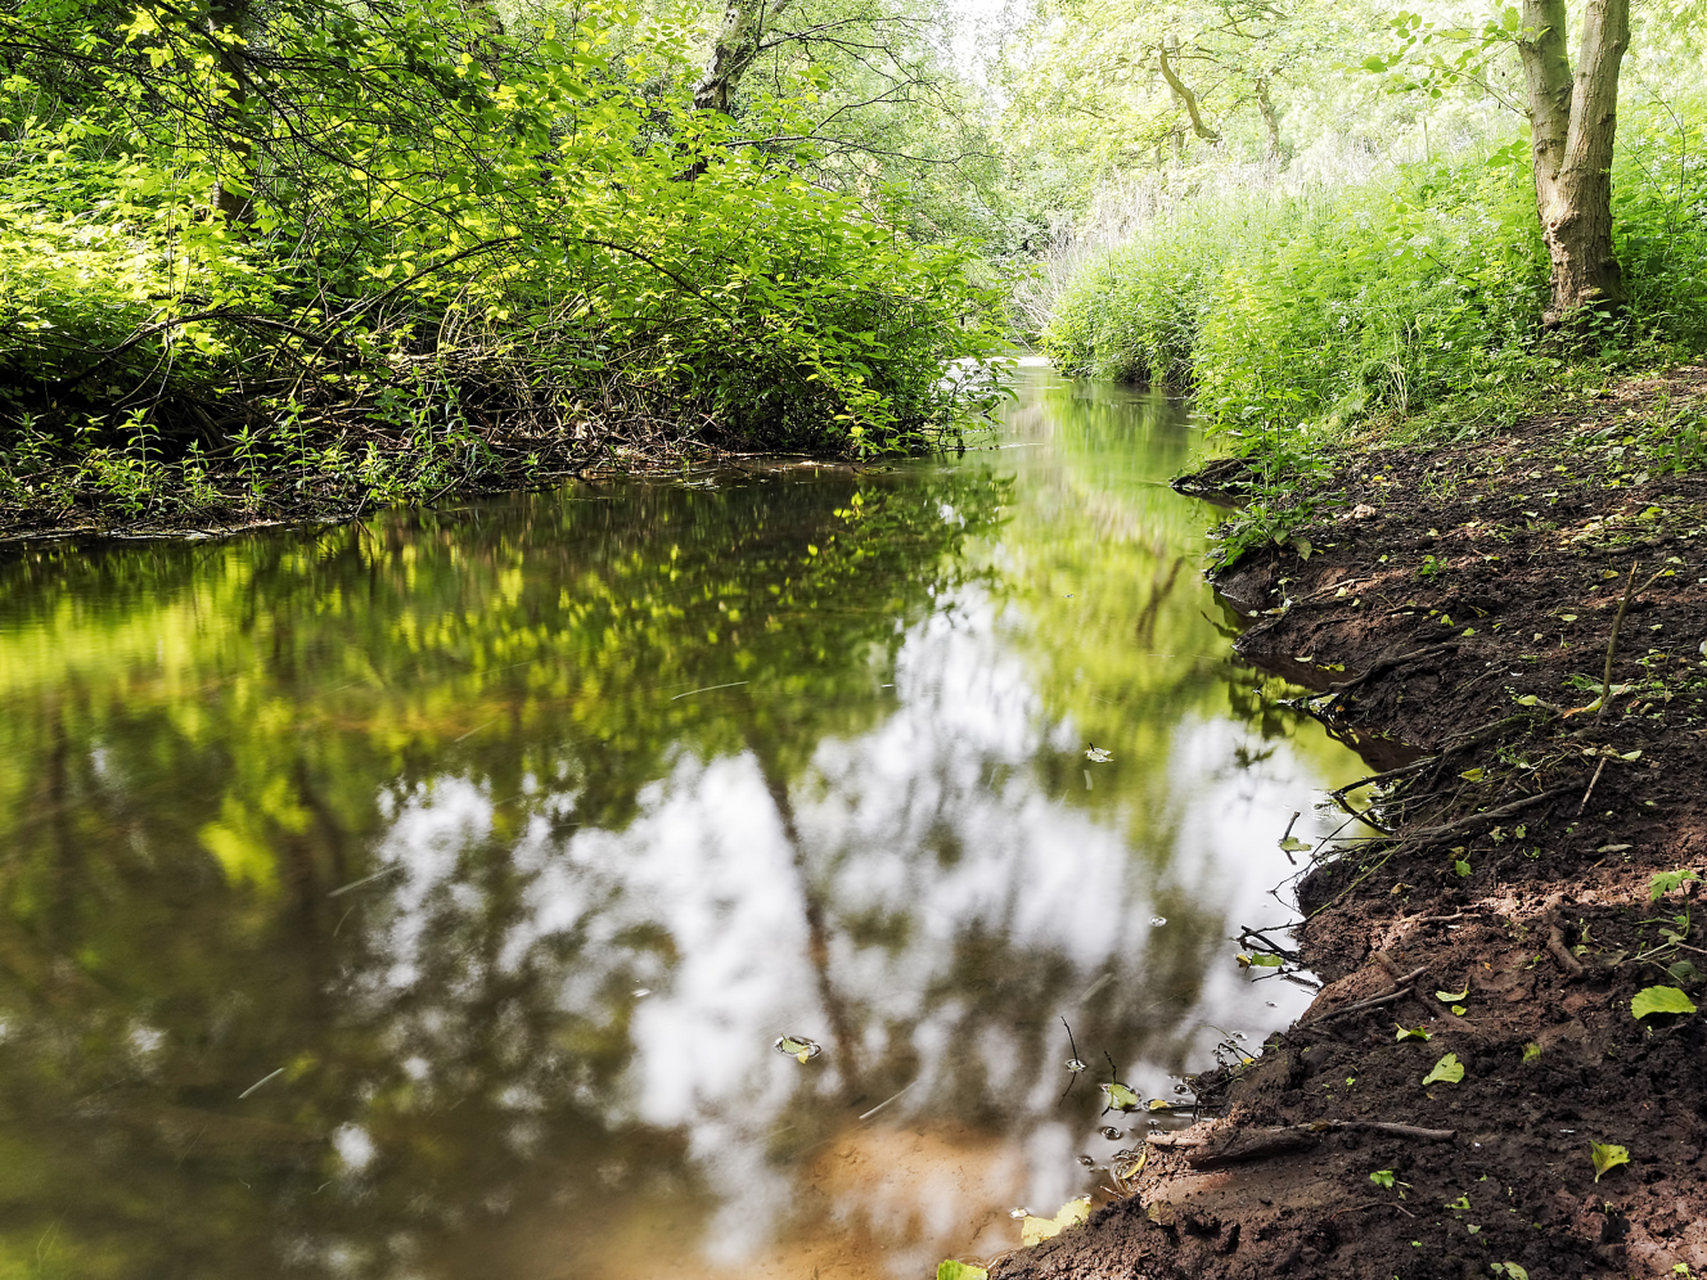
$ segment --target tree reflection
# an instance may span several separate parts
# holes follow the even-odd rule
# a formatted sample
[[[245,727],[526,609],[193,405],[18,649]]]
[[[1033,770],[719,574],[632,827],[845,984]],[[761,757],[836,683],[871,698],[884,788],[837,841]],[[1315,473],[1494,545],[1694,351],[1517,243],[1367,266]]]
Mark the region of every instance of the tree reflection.
[[[988,466],[919,467],[892,474],[794,471],[707,488],[624,485],[214,544],[32,549],[0,566],[0,833],[0,1128],[5,1266],[82,1276],[656,1274],[662,1255],[735,1259],[902,1213],[846,1171],[898,1158],[884,1125],[907,1117],[932,1162],[972,1152],[996,1189],[1023,1177],[1003,1136],[1070,1150],[1103,1105],[1090,1088],[1060,1099],[1066,1011],[1086,1051],[1178,1070],[1197,1041],[1209,962],[1227,933],[1215,877],[1217,778],[1193,754],[1231,760],[1246,731],[1222,718],[1231,671],[1173,525],[1189,523],[1109,461],[1137,448],[1115,409],[1065,430],[1063,447],[1019,486]],[[781,1031],[812,1033],[828,1052],[803,1066],[769,1048]],[[1159,431],[1147,467],[1170,470],[1179,437]],[[1113,764],[1089,766],[1086,738],[1112,749]]]

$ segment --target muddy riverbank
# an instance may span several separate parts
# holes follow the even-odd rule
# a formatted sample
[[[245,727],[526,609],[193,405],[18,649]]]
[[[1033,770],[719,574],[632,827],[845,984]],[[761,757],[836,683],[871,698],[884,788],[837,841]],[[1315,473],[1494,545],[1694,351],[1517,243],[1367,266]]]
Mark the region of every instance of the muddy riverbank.
[[[1574,402],[1457,443],[1359,450],[1324,484],[1322,514],[1301,531],[1315,554],[1275,546],[1241,559],[1217,584],[1255,620],[1237,644],[1244,656],[1310,679],[1321,715],[1344,735],[1410,744],[1378,761],[1397,768],[1346,798],[1371,802],[1391,838],[1322,844],[1299,853],[1302,930],[1269,942],[1328,983],[1309,1011],[1248,1065],[1199,1084],[1226,1114],[1150,1146],[1144,1169],[1085,1226],[994,1265],[1002,1280],[1054,1277],[1454,1276],[1619,1277],[1699,1274],[1707,1265],[1707,1082],[1702,1013],[1648,1011],[1651,1003],[1686,1010],[1707,995],[1707,939],[1697,877],[1707,857],[1703,758],[1707,700],[1707,480],[1692,463],[1707,370],[1691,368],[1600,389]]]

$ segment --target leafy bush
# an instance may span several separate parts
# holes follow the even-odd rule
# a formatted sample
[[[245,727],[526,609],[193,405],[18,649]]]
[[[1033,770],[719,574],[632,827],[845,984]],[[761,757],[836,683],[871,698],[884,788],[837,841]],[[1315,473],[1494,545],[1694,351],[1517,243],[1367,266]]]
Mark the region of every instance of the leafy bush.
[[[809,135],[804,105],[777,98],[746,114],[742,126],[669,95],[692,71],[670,38],[618,53],[630,19],[590,6],[552,26],[506,34],[453,0],[341,7],[291,0],[228,23],[196,10],[146,4],[98,24],[66,0],[23,0],[0,17],[12,74],[0,89],[0,207],[11,231],[0,239],[0,453],[52,470],[67,502],[146,492],[128,466],[87,477],[89,450],[129,451],[139,423],[167,463],[181,465],[193,445],[263,489],[262,472],[324,467],[389,497],[517,472],[523,461],[669,448],[683,440],[861,454],[917,446],[952,431],[982,391],[950,369],[995,349],[994,290],[970,283],[966,249],[911,243],[892,211],[808,183],[809,149],[779,139]],[[14,496],[32,493],[29,475],[13,473]]]

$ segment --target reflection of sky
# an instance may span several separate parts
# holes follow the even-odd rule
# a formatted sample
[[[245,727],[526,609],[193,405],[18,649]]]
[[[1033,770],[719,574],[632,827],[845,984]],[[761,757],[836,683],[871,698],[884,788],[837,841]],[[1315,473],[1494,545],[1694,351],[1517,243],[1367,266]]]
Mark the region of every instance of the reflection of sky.
[[[969,590],[908,633],[896,668],[896,711],[866,735],[823,742],[790,794],[806,853],[798,866],[755,756],[680,760],[641,794],[638,818],[624,830],[553,833],[544,813],[572,814],[573,795],[544,792],[528,799],[534,816],[510,856],[527,879],[526,910],[500,951],[499,966],[515,971],[543,939],[577,928],[593,943],[559,978],[558,1008],[603,1022],[613,973],[649,987],[631,1021],[633,1056],[618,1090],[596,1101],[613,1131],[637,1123],[685,1132],[692,1161],[723,1201],[700,1247],[713,1262],[736,1264],[763,1249],[795,1205],[797,1171],[769,1157],[769,1138],[809,1105],[852,1117],[881,1098],[846,1105],[836,1059],[851,1048],[867,1074],[884,1054],[908,1053],[916,1063],[911,1083],[876,1124],[924,1123],[953,1110],[954,1092],[972,1077],[1006,1109],[989,1193],[1052,1209],[1093,1182],[1073,1158],[1092,1143],[1087,1126],[1059,1110],[1065,1046],[1055,1027],[1043,1062],[1024,1052],[1015,1027],[986,1021],[964,1036],[965,1000],[946,978],[968,929],[998,939],[1002,956],[1064,958],[1046,1007],[1014,1011],[1032,1019],[1076,1018],[1079,995],[1113,974],[1112,1006],[1130,1020],[1160,1017],[1144,991],[1145,957],[1165,952],[1182,919],[1155,926],[1159,896],[1207,914],[1216,938],[1288,917],[1267,890],[1291,871],[1274,841],[1313,780],[1286,743],[1254,769],[1232,763],[1248,731],[1231,721],[1188,716],[1175,727],[1167,761],[1095,765],[1111,784],[1121,768],[1166,768],[1174,820],[1153,825],[1174,841],[1167,857],[1135,856],[1114,785],[1102,806],[1043,792],[1031,763],[1040,752],[1077,751],[1074,726],[1047,716],[1022,659],[1002,649],[995,606]],[[400,993],[418,979],[429,909],[481,909],[461,852],[489,836],[492,799],[464,780],[445,779],[400,801],[380,858],[401,868],[386,884],[394,914],[384,941],[390,986]],[[1172,1097],[1170,1069],[1202,1069],[1223,1032],[1244,1031],[1252,1045],[1300,1011],[1305,994],[1280,981],[1252,985],[1233,965],[1231,944],[1214,943],[1194,1006],[1147,1032],[1150,1054],[1121,1061],[1122,1078],[1148,1094]],[[920,1212],[889,1265],[916,1271],[956,1248],[957,1189],[889,1188]],[[854,1015],[859,1044],[835,1046],[810,959],[805,895],[811,890],[827,907],[829,984]],[[906,919],[910,927],[891,944],[855,947],[841,925],[871,915]],[[674,964],[637,954],[620,940],[638,924],[659,925],[674,940]],[[771,1047],[785,1030],[825,1041],[826,1056],[805,1069]],[[397,1047],[413,1053],[434,1039],[430,1016]],[[939,859],[932,842],[952,830],[959,857]],[[880,1217],[900,1212],[868,1194],[860,1209]]]

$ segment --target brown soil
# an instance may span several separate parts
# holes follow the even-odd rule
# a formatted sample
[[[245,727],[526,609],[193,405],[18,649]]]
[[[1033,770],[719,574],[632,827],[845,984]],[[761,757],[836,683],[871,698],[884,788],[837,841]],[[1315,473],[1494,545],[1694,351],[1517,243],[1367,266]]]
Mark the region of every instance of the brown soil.
[[[1407,770],[1360,793],[1394,837],[1321,848],[1299,885],[1301,962],[1328,984],[1303,1018],[1246,1067],[1198,1082],[1226,1114],[1185,1131],[1180,1146],[1151,1145],[1145,1168],[1084,1227],[996,1263],[999,1280],[1057,1277],[1640,1277],[1707,1274],[1707,1026],[1704,1013],[1633,1016],[1632,996],[1653,985],[1675,986],[1707,1005],[1707,910],[1695,881],[1654,886],[1656,873],[1707,869],[1707,661],[1707,476],[1656,474],[1666,438],[1652,426],[1707,398],[1707,369],[1638,381],[1468,443],[1359,451],[1330,483],[1334,508],[1303,531],[1316,553],[1273,547],[1246,556],[1217,583],[1255,621],[1238,643],[1245,656],[1325,690],[1313,702],[1334,729],[1368,746],[1396,738],[1422,754]],[[1626,587],[1612,674],[1616,695],[1604,717],[1593,709]],[[1629,1160],[1596,1178],[1591,1143],[1625,1147]],[[1461,1082],[1423,1082],[1446,1053],[1464,1068]],[[1425,1030],[1431,1039],[1398,1039],[1399,1028]]]

